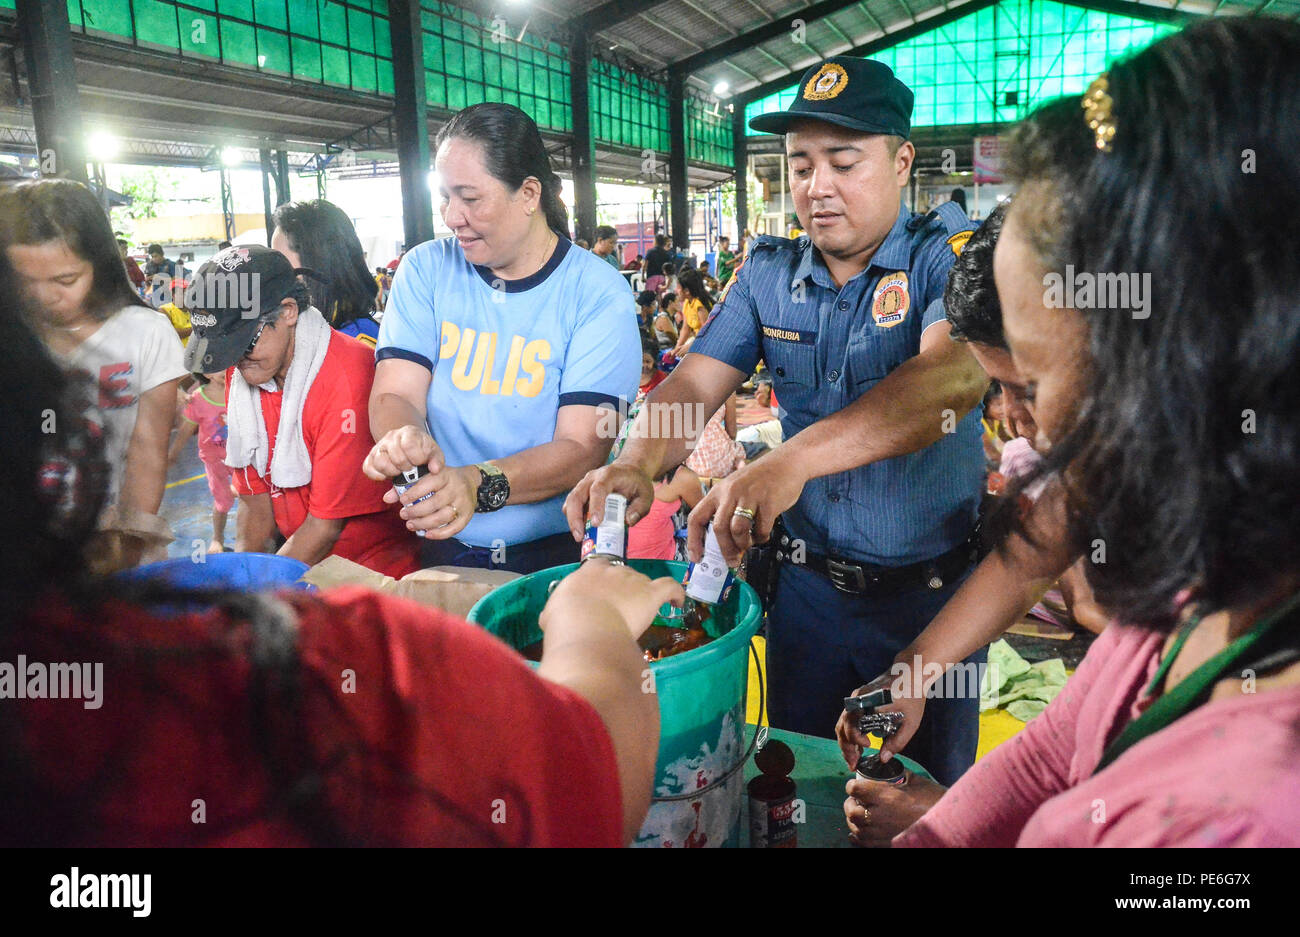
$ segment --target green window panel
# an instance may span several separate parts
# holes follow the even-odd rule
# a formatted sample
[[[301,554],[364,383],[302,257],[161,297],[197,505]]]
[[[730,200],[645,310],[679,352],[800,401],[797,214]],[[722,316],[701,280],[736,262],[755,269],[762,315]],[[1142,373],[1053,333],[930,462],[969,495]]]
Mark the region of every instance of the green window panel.
[[[256,35],[258,46],[257,62],[260,70],[272,73],[286,75],[291,74],[288,37],[284,34],[265,29],[258,29]]]
[[[441,70],[444,66],[444,60],[443,41],[441,36],[426,33],[423,42],[423,58],[424,66],[428,69]]]
[[[318,5],[318,12],[320,24],[320,36],[327,41],[342,45],[346,45],[347,28],[346,11],[340,4],[326,0],[321,0]]]
[[[378,16],[373,18],[375,41],[375,51],[378,56],[391,59],[392,53],[390,24],[386,16]]]
[[[914,127],[1017,120],[1038,104],[1062,94],[1079,93],[1116,58],[1128,54],[1175,30],[1171,26],[1075,7],[1048,0],[1002,0],[997,4],[872,56],[890,66],[915,93]],[[799,90],[793,86],[747,106],[745,119],[786,108]],[[1006,104],[1007,93],[1016,92],[1015,104]]]
[[[203,11],[211,13],[217,12],[217,0],[186,0],[186,6],[192,8],[196,8]],[[182,19],[187,11],[182,9]]]
[[[346,87],[350,87],[351,80],[350,76],[349,55],[346,49],[339,48],[323,44],[321,48],[323,79],[326,84]]]
[[[254,15],[253,0],[219,0],[218,12],[223,16],[237,18],[250,22],[254,21]]]
[[[359,52],[351,52],[351,87],[355,90],[373,93],[378,90],[378,81],[376,71],[375,57]]]
[[[220,25],[223,60],[228,64],[255,68],[257,64],[257,47],[254,26],[223,20]]]
[[[320,21],[317,0],[288,0],[289,31],[300,37],[309,38],[320,38]],[[296,52],[295,54],[295,72],[296,70]]]
[[[134,36],[130,7],[119,0],[82,0],[82,19],[87,32],[116,37],[130,39]]]
[[[283,30],[288,28],[286,0],[253,0],[254,10],[254,17],[256,24]]]
[[[301,38],[293,36],[291,42],[293,77],[297,79],[318,82],[322,82],[323,78],[320,43],[308,38]]]
[[[378,82],[378,93],[392,96],[395,92],[395,85],[392,60],[380,58],[376,62],[376,70]]]
[[[447,82],[447,107],[451,110],[458,110],[462,109],[468,105],[466,87],[466,83],[460,79],[449,79]]]
[[[175,50],[179,45],[176,7],[157,0],[135,0],[133,7],[135,19],[135,35],[138,42]]]
[[[220,43],[220,30],[218,17],[182,10],[181,17],[179,49],[183,55],[219,59],[221,54]]]
[[[373,18],[371,14],[350,8],[347,12],[348,28],[348,36],[347,41],[351,50],[369,53],[374,53]]]

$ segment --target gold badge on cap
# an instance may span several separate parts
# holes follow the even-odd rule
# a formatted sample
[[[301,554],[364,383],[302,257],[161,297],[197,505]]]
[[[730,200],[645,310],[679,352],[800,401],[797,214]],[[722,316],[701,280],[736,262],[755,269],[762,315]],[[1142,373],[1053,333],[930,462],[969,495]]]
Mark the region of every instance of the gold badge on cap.
[[[848,75],[843,67],[834,63],[826,63],[812,76],[806,84],[803,93],[804,100],[829,100],[839,95],[848,84]]]
[[[955,234],[948,238],[947,242],[955,255],[960,256],[962,250],[974,232],[972,231],[963,231]]]
[[[891,328],[905,321],[910,306],[909,281],[906,272],[898,271],[881,277],[874,292],[871,312],[876,325],[882,328]]]

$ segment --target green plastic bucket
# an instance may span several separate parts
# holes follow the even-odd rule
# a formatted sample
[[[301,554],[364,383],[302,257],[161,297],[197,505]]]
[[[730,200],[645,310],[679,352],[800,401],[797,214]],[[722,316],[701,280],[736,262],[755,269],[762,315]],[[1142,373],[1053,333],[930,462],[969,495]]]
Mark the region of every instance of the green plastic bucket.
[[[745,754],[745,721],[750,643],[761,622],[761,604],[749,584],[738,581],[712,619],[722,636],[702,647],[649,664],[659,698],[661,730],[652,807],[633,845],[649,847],[734,846],[739,844]],[[536,572],[498,587],[475,603],[467,618],[520,650],[542,639],[537,619],[547,600],[551,584],[579,568],[577,563]],[[675,561],[631,560],[629,566],[653,578],[669,576],[681,581],[687,564]]]

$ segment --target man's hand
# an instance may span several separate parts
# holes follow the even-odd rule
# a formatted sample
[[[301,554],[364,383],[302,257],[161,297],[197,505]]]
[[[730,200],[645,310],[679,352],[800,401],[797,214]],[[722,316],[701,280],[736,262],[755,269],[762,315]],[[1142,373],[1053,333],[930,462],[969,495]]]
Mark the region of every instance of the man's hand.
[[[363,471],[369,477],[377,481],[389,481],[406,471],[419,466],[427,466],[430,473],[435,473],[444,467],[445,461],[440,448],[426,429],[412,424],[400,427],[387,433],[377,441],[363,463]],[[398,500],[395,492],[385,493],[385,501],[391,504]],[[431,487],[426,487],[413,497],[428,493]]]
[[[634,639],[638,638],[652,623],[660,607],[667,602],[680,607],[685,601],[683,586],[673,578],[665,577],[653,580],[626,566],[597,557],[589,559],[578,570],[561,580],[552,594],[539,620],[540,627],[546,632],[548,622],[555,614],[571,618],[590,615],[595,608],[606,609],[623,621]]]
[[[762,459],[745,466],[717,483],[691,512],[689,518],[688,553],[693,562],[702,558],[706,528],[715,518],[714,531],[726,562],[732,567],[738,566],[746,550],[755,543],[765,542],[770,536],[777,517],[796,503],[807,480],[779,456],[780,447]],[[753,521],[734,513],[737,507],[754,511]]]
[[[628,463],[617,462],[588,472],[566,497],[563,509],[574,539],[581,542],[585,535],[585,530],[591,518],[603,519],[604,504],[607,496],[613,493],[621,494],[628,499],[626,520],[629,527],[649,513],[654,501],[654,482],[642,468]]]
[[[903,712],[904,718],[897,732],[882,741],[881,762],[888,762],[893,756],[904,748],[919,726],[924,713],[925,703],[924,691],[915,695],[913,682],[903,678],[903,693],[897,694],[892,692],[899,680],[889,671],[853,692],[851,696],[858,697],[883,688],[889,688],[894,702],[877,708],[878,712]],[[858,715],[843,710],[836,725],[836,735],[846,762],[851,770],[855,768],[864,748],[870,745],[870,739],[857,731]]]
[[[843,804],[850,840],[854,845],[870,847],[888,847],[894,836],[906,829],[923,816],[945,793],[946,789],[937,783],[906,771],[906,784],[896,785],[853,778],[846,785],[847,798]]]

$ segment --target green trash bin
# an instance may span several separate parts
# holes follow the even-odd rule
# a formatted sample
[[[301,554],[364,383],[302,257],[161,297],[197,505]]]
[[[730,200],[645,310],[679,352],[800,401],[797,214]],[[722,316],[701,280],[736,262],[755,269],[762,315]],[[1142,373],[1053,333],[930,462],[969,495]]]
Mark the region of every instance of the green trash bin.
[[[633,845],[650,847],[738,846],[744,789],[743,765],[747,750],[745,735],[748,665],[751,642],[761,623],[761,604],[749,584],[738,581],[708,624],[716,639],[705,646],[647,665],[647,679],[653,678],[660,705],[661,730],[652,807]],[[543,638],[536,621],[547,600],[552,583],[579,568],[577,563],[533,573],[499,587],[478,600],[467,617],[517,649],[523,649]],[[677,561],[631,560],[629,566],[653,578],[669,576],[681,581],[687,564]]]

